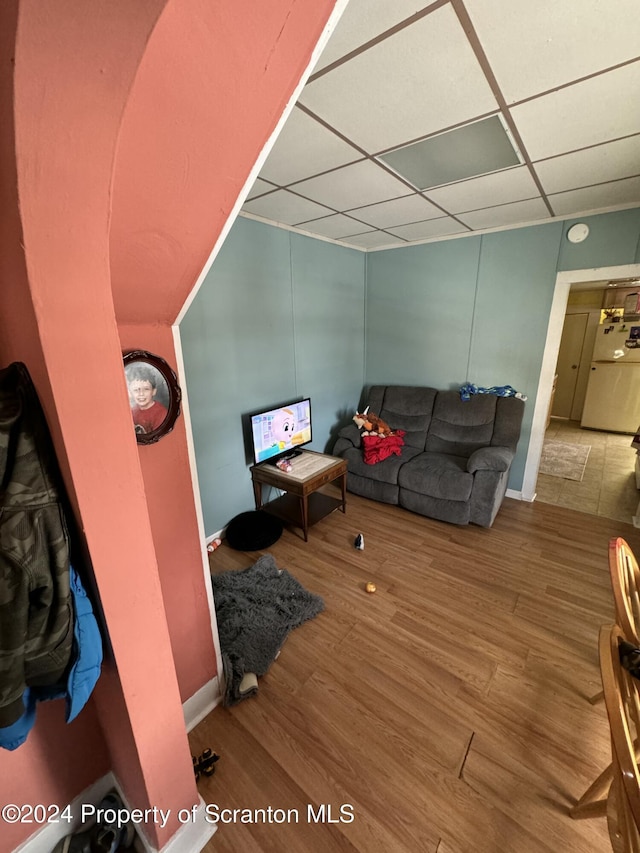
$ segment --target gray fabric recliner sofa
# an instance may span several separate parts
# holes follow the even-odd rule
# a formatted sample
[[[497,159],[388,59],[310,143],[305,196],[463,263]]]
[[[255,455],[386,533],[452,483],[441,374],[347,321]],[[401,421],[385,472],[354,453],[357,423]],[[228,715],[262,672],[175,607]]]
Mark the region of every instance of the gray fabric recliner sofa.
[[[517,397],[501,397],[491,394],[476,394],[464,402],[457,391],[440,391],[429,387],[387,386],[376,385],[370,388],[364,405],[388,423],[392,430],[405,430],[404,443],[400,456],[394,455],[372,465],[364,464],[361,444],[361,433],[355,423],[342,428],[333,449],[333,455],[345,458],[348,464],[347,490],[365,497],[400,506],[425,516],[460,525],[474,523],[484,527],[491,527],[505,495],[509,473],[520,434],[525,402]]]

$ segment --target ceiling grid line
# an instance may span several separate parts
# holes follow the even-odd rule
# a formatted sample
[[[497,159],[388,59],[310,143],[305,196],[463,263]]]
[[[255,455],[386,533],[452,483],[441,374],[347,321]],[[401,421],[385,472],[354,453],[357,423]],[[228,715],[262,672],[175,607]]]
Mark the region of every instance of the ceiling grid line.
[[[432,4],[385,31],[334,62],[326,66],[315,74],[312,73],[307,82],[311,83],[314,81],[375,46],[384,40],[394,35],[450,2],[450,0],[436,0]]]
[[[617,63],[611,66],[564,83],[514,102],[509,106],[512,108],[528,103],[535,100],[555,93],[572,86],[588,81],[624,67],[640,62],[640,56],[636,56],[623,62]]]
[[[365,252],[640,206],[640,108],[640,23],[635,0],[580,0],[536,0],[442,0],[426,5],[422,0],[351,0],[270,153],[241,213]],[[424,169],[423,157],[439,157],[442,151],[451,161],[434,174]],[[506,160],[494,155],[510,137],[520,157],[507,153]],[[400,168],[404,158],[414,158],[418,172]],[[500,131],[497,136],[483,136],[485,127]]]
[[[527,151],[524,142],[512,117],[508,105],[495,76],[487,57],[474,28],[465,6],[463,0],[451,0],[451,4],[462,26],[481,67],[499,105],[502,114],[515,140],[521,155],[539,191],[541,197],[549,212],[553,217],[554,211],[550,204]]]

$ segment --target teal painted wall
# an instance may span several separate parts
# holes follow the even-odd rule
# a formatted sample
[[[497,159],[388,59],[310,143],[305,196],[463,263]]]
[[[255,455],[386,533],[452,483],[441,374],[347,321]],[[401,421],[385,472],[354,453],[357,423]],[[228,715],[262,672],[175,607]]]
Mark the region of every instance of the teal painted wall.
[[[583,243],[574,244],[563,238],[557,270],[559,271],[640,263],[640,208],[563,221],[563,237],[571,226],[577,222],[586,222],[591,230],[588,237]]]
[[[419,245],[367,254],[366,345],[366,365],[365,376],[367,384],[389,384],[422,385],[443,388],[464,380],[467,373],[468,351],[473,322],[474,302],[469,296],[472,282],[474,295],[481,241],[479,236],[461,240]]]
[[[242,428],[242,415],[304,396],[311,396],[314,434],[313,449],[324,451],[340,418],[351,417],[353,406],[360,396],[364,378],[364,254],[240,217],[235,223],[180,326],[186,379],[206,535],[210,535],[224,527],[235,515],[255,507]]]
[[[509,488],[521,489],[551,306],[555,288],[558,247],[562,237],[562,223],[556,222],[540,226],[483,235],[476,290],[473,330],[469,348],[468,381],[480,386],[510,385],[528,396],[525,408],[519,450],[511,470]]]
[[[457,387],[466,380],[484,386],[509,384],[528,396],[522,434],[508,487],[521,490],[542,360],[557,272],[640,262],[640,208],[547,224],[367,254],[367,280],[365,345],[366,357],[365,384],[383,383],[424,384],[439,388]],[[577,220],[589,224],[590,236],[583,244],[572,244],[566,240],[566,232]]]
[[[385,251],[363,253],[242,218],[238,218],[180,328],[206,532],[210,536],[239,513],[254,507],[241,424],[242,414],[307,395],[313,399],[314,450],[330,450],[337,427],[349,421],[365,384],[396,383],[455,388],[467,380],[484,386],[510,384],[528,396],[521,439],[508,486],[521,490],[551,305],[558,271],[640,263],[640,208],[579,219],[590,224],[590,237],[582,244],[569,244],[565,234],[575,219]]]
[[[331,450],[339,428],[350,421],[354,413],[354,405],[359,401],[364,382],[365,254],[322,241],[291,234],[291,263],[293,282],[293,324],[296,358],[296,380],[299,393],[312,396],[313,448],[320,451]]]

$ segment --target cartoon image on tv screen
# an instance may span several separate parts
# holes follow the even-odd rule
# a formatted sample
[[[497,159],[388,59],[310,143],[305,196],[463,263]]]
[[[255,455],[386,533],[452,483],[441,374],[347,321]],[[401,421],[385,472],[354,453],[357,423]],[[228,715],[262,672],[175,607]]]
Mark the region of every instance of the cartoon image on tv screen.
[[[289,405],[252,417],[252,425],[255,445],[257,453],[257,460],[261,461],[290,450],[294,450],[296,446],[309,442],[311,438],[310,412],[308,400],[301,403]]]

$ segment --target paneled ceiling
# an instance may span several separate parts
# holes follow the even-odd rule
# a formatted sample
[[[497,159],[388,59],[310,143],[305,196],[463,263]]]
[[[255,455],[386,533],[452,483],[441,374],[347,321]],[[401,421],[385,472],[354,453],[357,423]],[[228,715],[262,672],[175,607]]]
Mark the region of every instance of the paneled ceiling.
[[[242,213],[365,250],[376,249],[640,205],[640,0],[435,0],[350,0],[246,200]],[[476,122],[497,115],[517,155],[517,163],[485,174],[421,188],[397,173],[381,156],[411,143],[432,139],[440,143],[436,160],[447,150],[464,175],[474,150],[438,135]]]

